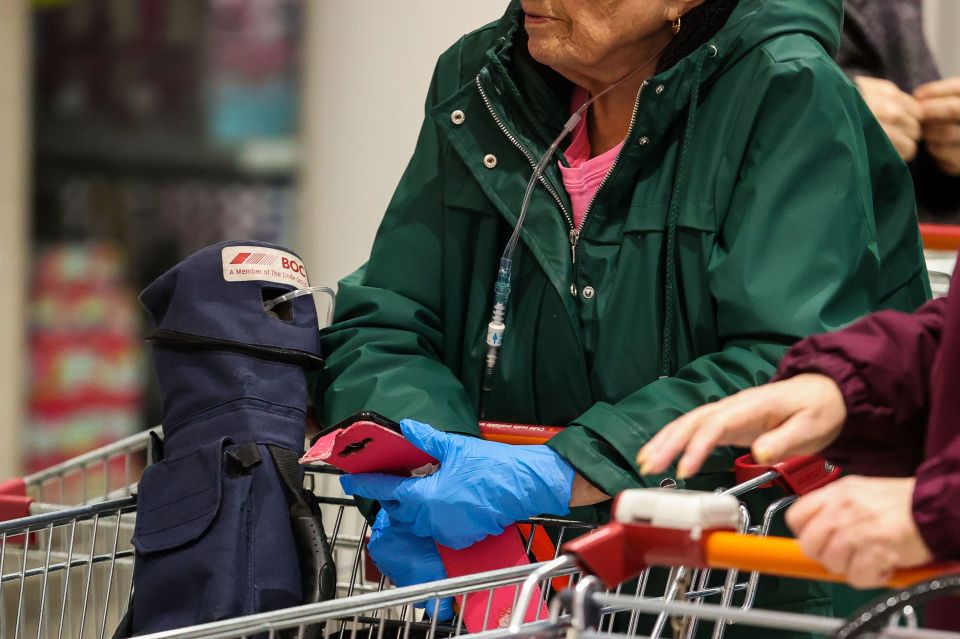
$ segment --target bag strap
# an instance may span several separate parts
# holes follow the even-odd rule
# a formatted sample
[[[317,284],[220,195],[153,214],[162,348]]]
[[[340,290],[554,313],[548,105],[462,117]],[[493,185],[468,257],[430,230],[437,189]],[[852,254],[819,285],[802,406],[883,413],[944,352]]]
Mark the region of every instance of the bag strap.
[[[267,444],[267,448],[282,480],[291,506],[291,516],[304,516],[313,515],[314,511],[304,494],[302,475],[298,455],[292,451],[278,446]]]
[[[302,472],[297,454],[287,449],[272,445],[266,445],[284,485],[290,507],[291,523],[296,542],[301,565],[303,604],[330,600],[336,597],[336,572],[333,553],[324,529],[319,504],[315,495],[303,488]]]

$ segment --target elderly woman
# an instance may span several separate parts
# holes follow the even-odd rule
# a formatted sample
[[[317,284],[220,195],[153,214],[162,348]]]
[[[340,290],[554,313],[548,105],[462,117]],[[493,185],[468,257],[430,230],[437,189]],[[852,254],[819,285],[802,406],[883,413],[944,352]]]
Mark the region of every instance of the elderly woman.
[[[443,461],[437,474],[413,480],[365,474],[343,478],[346,491],[381,502],[370,553],[398,584],[441,575],[432,541],[461,548],[520,519],[543,513],[598,520],[605,516],[605,501],[622,489],[657,484],[674,470],[643,479],[632,464],[636,451],[664,425],[690,409],[768,380],[788,345],[808,334],[840,327],[879,307],[912,310],[928,298],[909,173],[855,89],[831,59],[840,41],[841,0],[525,0],[511,3],[501,20],[465,36],[440,57],[427,99],[426,115],[415,152],[382,222],[367,266],[340,282],[336,321],[323,335],[328,359],[315,399],[330,424],[364,408],[403,420],[407,437]],[[487,330],[503,247],[518,220],[531,171],[575,111],[592,97],[597,97],[536,182],[515,254],[504,341],[493,368],[486,357],[500,333]],[[545,446],[506,446],[476,439],[478,418],[568,426]],[[823,593],[813,585],[769,581],[762,586],[759,602],[796,610]],[[731,482],[729,450],[715,454],[686,486],[707,489]]]

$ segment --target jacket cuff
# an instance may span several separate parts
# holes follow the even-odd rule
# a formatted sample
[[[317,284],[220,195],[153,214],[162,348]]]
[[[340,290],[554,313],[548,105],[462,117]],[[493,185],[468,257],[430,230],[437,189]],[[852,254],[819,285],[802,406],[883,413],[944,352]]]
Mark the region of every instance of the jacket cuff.
[[[912,506],[914,520],[925,543],[936,559],[941,561],[956,560],[960,555],[960,469],[955,461],[933,458],[923,463],[917,471]]]
[[[838,438],[821,452],[824,456],[845,466],[847,470],[872,475],[876,466],[891,468],[883,465],[903,455],[901,450],[912,447],[895,445],[904,438],[904,429],[894,423],[892,410],[875,402],[859,369],[847,359],[830,352],[810,352],[794,355],[788,352],[772,381],[781,381],[805,373],[815,373],[827,376],[837,384],[844,399],[847,415],[845,422]],[[887,448],[897,448],[895,456],[886,454]],[[908,475],[910,472],[897,472],[896,475]],[[893,463],[894,467],[902,464]]]
[[[843,396],[847,411],[848,420],[864,417],[877,417],[878,408],[870,404],[867,386],[855,365],[848,360],[832,353],[814,352],[795,356],[788,352],[771,382],[780,381],[805,373],[818,373],[831,378],[838,386]]]
[[[622,418],[608,405],[596,404],[585,412],[575,423],[568,426],[560,433],[551,438],[546,444],[567,460],[579,474],[596,487],[611,497],[627,489],[659,486],[662,479],[675,476],[675,472],[671,475],[641,477],[631,464],[622,460],[622,456],[614,446],[587,426],[597,419],[608,426],[614,424]],[[645,441],[639,441],[636,447],[638,451]]]

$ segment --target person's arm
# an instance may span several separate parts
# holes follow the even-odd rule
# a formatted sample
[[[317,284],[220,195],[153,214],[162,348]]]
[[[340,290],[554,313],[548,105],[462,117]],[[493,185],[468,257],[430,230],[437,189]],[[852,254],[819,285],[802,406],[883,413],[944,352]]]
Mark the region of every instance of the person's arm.
[[[442,143],[433,121],[427,116],[422,126],[414,154],[389,205],[379,229],[367,265],[339,283],[335,320],[322,334],[323,353],[328,353],[323,371],[311,380],[326,425],[333,424],[361,410],[372,410],[397,420],[412,419],[448,432],[479,435],[476,413],[462,384],[444,360],[444,339],[440,308],[443,296],[441,267],[443,222]],[[571,507],[602,501],[608,498],[578,475],[574,481],[570,503]],[[436,73],[426,103],[426,114],[438,100]]]
[[[926,459],[915,472],[916,484],[913,494],[912,508],[914,520],[926,545],[938,560],[960,560],[960,431],[937,455]]]
[[[478,434],[476,413],[460,381],[444,362],[445,339],[442,312],[443,170],[444,145],[433,121],[426,116],[412,158],[394,194],[380,226],[367,265],[340,282],[334,322],[322,335],[323,352],[327,354],[325,368],[314,380],[316,397],[326,424],[333,424],[360,410],[374,410],[396,420],[411,418],[454,432]],[[426,103],[427,115],[437,99],[438,76],[435,72]]]
[[[921,455],[930,390],[930,374],[940,341],[946,297],[929,302],[914,314],[886,311],[874,314],[838,332],[814,336],[801,341],[790,350],[780,365],[777,379],[786,379],[802,373],[819,373],[832,379],[840,389],[846,406],[846,421],[838,437],[823,453],[854,472],[894,474],[909,474]]]
[[[709,269],[709,281],[716,304],[715,323],[723,345],[722,351],[698,357],[670,377],[651,383],[614,404],[597,403],[548,443],[607,495],[637,485],[656,484],[660,477],[641,479],[633,464],[637,451],[664,425],[693,409],[769,380],[785,350],[800,337],[838,328],[887,303],[922,271],[917,231],[911,230],[912,196],[901,198],[903,220],[886,220],[888,234],[916,259],[907,261],[910,267],[897,275],[899,283],[889,281],[889,272],[881,273],[879,255],[886,256],[875,218],[871,176],[867,147],[856,90],[827,62],[802,60],[774,64],[752,84],[759,105],[748,95],[740,112],[755,117],[745,159],[729,177],[733,185],[727,215],[721,222]],[[888,145],[873,144],[870,153],[885,155],[886,175],[904,189],[910,188],[905,169]],[[721,450],[705,470],[724,470],[730,467],[731,452]],[[825,121],[830,121],[829,135],[822,134]],[[892,233],[890,224],[902,230]]]

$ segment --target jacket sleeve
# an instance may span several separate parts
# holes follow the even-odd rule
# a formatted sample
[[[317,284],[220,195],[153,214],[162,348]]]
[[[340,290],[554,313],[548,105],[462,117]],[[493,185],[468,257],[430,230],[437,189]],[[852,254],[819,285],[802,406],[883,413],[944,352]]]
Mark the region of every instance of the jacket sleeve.
[[[614,404],[596,403],[550,444],[608,495],[642,484],[634,469],[635,452],[660,428],[691,409],[768,381],[787,347],[805,335],[837,329],[878,308],[886,292],[882,290],[870,164],[856,90],[827,60],[804,59],[771,64],[759,73],[740,109],[750,133],[741,156],[726,159],[735,167],[725,178],[731,185],[729,204],[721,220],[706,276],[715,304],[715,326],[721,349],[691,360],[672,377],[656,380]],[[704,467],[704,474],[731,468],[732,451],[720,448]],[[905,168],[888,144],[880,150],[889,157],[888,175],[909,184]],[[901,200],[903,220],[913,220],[912,197]],[[897,236],[905,244],[918,245],[918,237]],[[914,271],[923,273],[917,249]],[[917,274],[904,273],[901,282]],[[759,103],[749,104],[756,93]]]
[[[455,432],[477,433],[476,415],[461,383],[444,363],[441,275],[442,245],[442,147],[438,133],[428,114],[437,94],[436,72],[427,98],[426,113],[413,156],[395,192],[376,235],[369,263],[339,283],[335,321],[322,335],[323,352],[328,354],[324,370],[314,378],[313,394],[326,424],[333,424],[360,410],[373,410],[393,419],[412,418]]]
[[[924,461],[916,471],[916,483],[914,491],[912,509],[915,522],[926,544],[936,559],[943,561],[960,559],[960,431],[936,456]]]
[[[916,476],[913,504],[914,519],[925,542],[938,560],[954,560],[960,557],[960,433],[935,455],[920,463],[923,456],[933,362],[938,350],[946,312],[947,298],[941,298],[928,303],[912,315],[889,311],[874,314],[839,332],[810,337],[795,345],[781,363],[777,378],[787,378],[804,372],[817,372],[831,377],[841,389],[848,409],[848,417],[840,437],[823,453],[849,471],[862,474],[890,476]]]
[[[946,297],[928,303],[912,315],[893,311],[876,313],[838,332],[809,337],[792,347],[781,363],[776,379],[785,379],[801,373],[814,372],[830,376],[839,386],[846,402],[848,417],[841,435],[823,454],[853,472],[874,475],[911,475],[922,454],[930,391],[930,374],[940,342]]]

